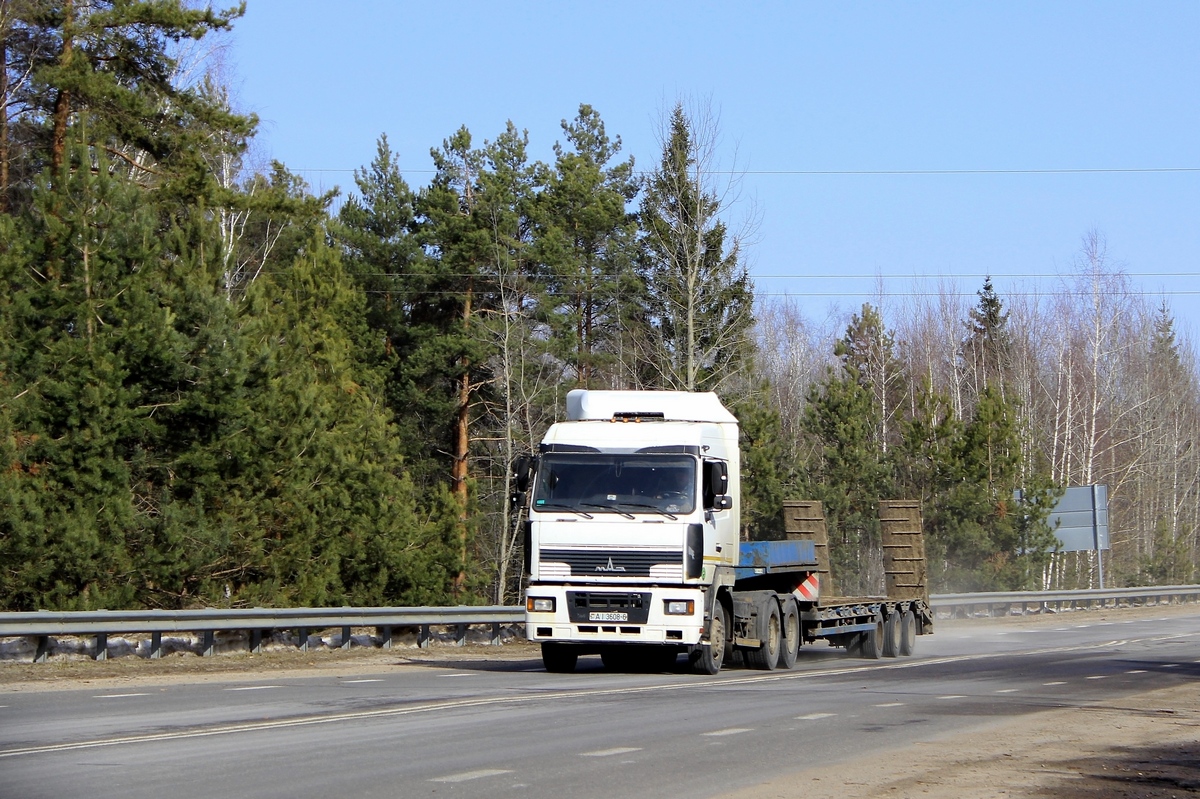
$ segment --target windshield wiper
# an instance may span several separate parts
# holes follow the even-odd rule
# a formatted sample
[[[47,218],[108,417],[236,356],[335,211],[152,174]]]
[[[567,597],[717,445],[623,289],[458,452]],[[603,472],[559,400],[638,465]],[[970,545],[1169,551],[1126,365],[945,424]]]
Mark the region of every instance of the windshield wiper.
[[[639,508],[644,508],[666,516],[672,520],[678,520],[677,516],[654,505],[642,503],[621,502],[621,504],[625,506]]]
[[[578,509],[564,504],[552,503],[544,503],[540,505],[536,505],[534,509],[540,511],[546,509],[552,509],[563,510],[581,515],[587,519],[594,519],[593,515]]]
[[[583,506],[607,510],[614,511],[626,518],[631,519],[636,518],[631,514],[622,510],[614,505],[599,504],[593,503],[581,503]]]

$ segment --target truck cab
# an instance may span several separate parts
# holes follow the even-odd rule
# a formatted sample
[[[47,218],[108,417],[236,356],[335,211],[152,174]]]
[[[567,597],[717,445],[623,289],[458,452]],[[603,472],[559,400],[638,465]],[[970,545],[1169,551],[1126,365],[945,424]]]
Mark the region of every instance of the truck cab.
[[[620,652],[613,646],[646,644],[670,654],[705,643],[707,589],[724,579],[730,582],[738,551],[739,452],[736,421],[714,394],[575,390],[567,398],[567,419],[552,426],[540,445],[535,468],[520,487],[528,491],[526,525],[530,580],[526,598],[527,636],[542,643],[547,667],[572,667],[578,654]]]

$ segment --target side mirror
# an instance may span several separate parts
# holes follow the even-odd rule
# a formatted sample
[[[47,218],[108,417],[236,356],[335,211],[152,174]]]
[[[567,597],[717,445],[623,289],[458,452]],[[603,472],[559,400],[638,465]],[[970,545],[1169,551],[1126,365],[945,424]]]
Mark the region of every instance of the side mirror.
[[[512,469],[516,490],[519,492],[525,492],[528,488],[530,479],[535,468],[535,458],[528,455],[522,455],[517,457],[514,461]]]
[[[733,504],[731,495],[723,494],[715,497],[712,506],[712,510],[726,510],[731,509]]]
[[[726,509],[717,507],[716,503],[723,495],[731,502],[727,496],[728,486],[728,468],[726,463],[722,461],[705,461],[703,465],[703,504],[706,509]]]

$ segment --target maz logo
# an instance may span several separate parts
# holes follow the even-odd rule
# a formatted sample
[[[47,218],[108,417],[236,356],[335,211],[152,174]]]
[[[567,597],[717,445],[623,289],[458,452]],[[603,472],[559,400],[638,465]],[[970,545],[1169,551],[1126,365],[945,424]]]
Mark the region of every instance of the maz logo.
[[[623,566],[615,566],[610,556],[606,565],[597,566],[595,569],[596,572],[625,572],[626,570]]]

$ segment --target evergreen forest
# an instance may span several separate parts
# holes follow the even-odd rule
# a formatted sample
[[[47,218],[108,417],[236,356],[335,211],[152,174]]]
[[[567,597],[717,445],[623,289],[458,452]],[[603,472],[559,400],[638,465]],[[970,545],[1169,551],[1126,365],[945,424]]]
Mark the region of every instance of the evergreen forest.
[[[1196,355],[1165,301],[1149,302],[1110,259],[1102,232],[1083,231],[1076,261],[1056,292],[1002,297],[988,279],[966,298],[951,288],[869,303],[846,318],[817,323],[785,297],[758,297],[746,262],[751,244],[732,218],[711,115],[680,102],[666,113],[654,162],[637,165],[591,105],[566,110],[550,163],[530,159],[528,134],[513,123],[483,139],[462,127],[431,147],[434,172],[425,185],[409,186],[385,134],[344,193],[316,194],[282,162],[256,167],[248,156],[258,120],[235,109],[223,82],[195,54],[245,12],[177,0],[0,0],[0,610],[270,606],[513,604],[521,597],[523,556],[509,468],[561,414],[571,388],[715,391],[742,421],[744,536],[779,538],[785,498],[823,501],[840,585],[845,592],[876,591],[883,581],[877,503],[883,497],[922,501],[933,591],[1094,587],[1097,563],[1088,553],[1057,553],[1047,516],[1065,486],[1107,484],[1112,545],[1104,564],[1110,585],[1194,583],[1200,551],[1200,402]]]

